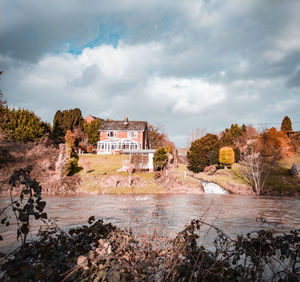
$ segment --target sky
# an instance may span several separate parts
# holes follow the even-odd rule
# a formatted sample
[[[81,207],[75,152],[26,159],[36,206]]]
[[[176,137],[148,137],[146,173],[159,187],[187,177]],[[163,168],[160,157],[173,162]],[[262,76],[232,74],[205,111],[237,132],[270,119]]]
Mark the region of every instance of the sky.
[[[227,0],[177,0],[127,0],[121,1],[81,0],[0,0],[0,70],[4,71],[0,83],[0,87],[10,107],[25,108],[35,112],[43,120],[52,123],[55,111],[79,107],[84,117],[90,115],[122,121],[126,115],[131,120],[144,120],[161,128],[178,147],[187,147],[188,136],[197,129],[208,132],[218,133],[234,123],[250,124],[259,129],[274,126],[279,127],[284,116],[288,115],[292,119],[294,129],[300,130],[300,1],[294,0]]]

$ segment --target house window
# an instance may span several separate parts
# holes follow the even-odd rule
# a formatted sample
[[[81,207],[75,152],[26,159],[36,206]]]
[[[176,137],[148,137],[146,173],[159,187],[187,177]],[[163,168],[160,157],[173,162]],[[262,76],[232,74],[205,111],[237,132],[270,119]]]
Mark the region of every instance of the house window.
[[[116,132],[114,131],[108,131],[107,133],[107,137],[111,137],[109,138],[113,137],[116,137]]]
[[[129,131],[129,138],[137,138],[137,134],[138,136],[137,132],[138,131]]]

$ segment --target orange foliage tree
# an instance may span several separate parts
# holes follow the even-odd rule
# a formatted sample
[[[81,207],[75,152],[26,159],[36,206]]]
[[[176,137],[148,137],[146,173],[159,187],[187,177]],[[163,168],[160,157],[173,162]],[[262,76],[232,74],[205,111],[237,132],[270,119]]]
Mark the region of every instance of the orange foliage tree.
[[[287,154],[289,150],[288,142],[287,138],[283,132],[279,131],[275,128],[274,127],[268,130],[267,130],[261,134],[258,138],[258,145],[263,157],[267,160],[272,161],[275,159],[280,159],[286,155],[288,155]]]
[[[253,187],[253,192],[259,195],[261,194],[264,188],[266,181],[275,165],[276,165],[277,160],[285,156],[289,152],[289,148],[288,141],[286,136],[283,132],[279,131],[275,128],[270,129],[265,131],[254,141],[249,144],[243,154],[240,171],[240,176],[249,184]]]

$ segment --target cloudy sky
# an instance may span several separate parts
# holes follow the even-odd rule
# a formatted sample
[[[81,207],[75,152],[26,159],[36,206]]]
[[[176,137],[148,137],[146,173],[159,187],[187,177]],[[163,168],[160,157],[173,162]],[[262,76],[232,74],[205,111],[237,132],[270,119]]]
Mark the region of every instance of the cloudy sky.
[[[294,123],[294,128],[300,130],[300,0],[276,0],[211,0],[181,1],[171,0],[129,0],[125,1],[75,0],[0,0],[0,70],[5,71],[0,82],[0,87],[10,106],[31,109],[44,120],[52,123],[53,117],[57,109],[80,107],[85,118],[88,114],[119,120],[127,116],[132,120],[146,120],[152,124],[161,126],[177,146],[187,146],[187,135],[197,128],[217,133],[233,123],[252,124],[256,127],[279,126],[284,116],[288,114]]]

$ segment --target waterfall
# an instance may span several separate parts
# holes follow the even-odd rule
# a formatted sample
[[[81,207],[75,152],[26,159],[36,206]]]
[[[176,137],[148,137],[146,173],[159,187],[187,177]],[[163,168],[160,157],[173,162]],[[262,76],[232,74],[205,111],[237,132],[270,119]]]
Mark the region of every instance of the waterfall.
[[[228,194],[228,192],[223,189],[223,188],[218,185],[214,183],[209,182],[202,180],[199,181],[202,183],[205,193],[218,194]]]

